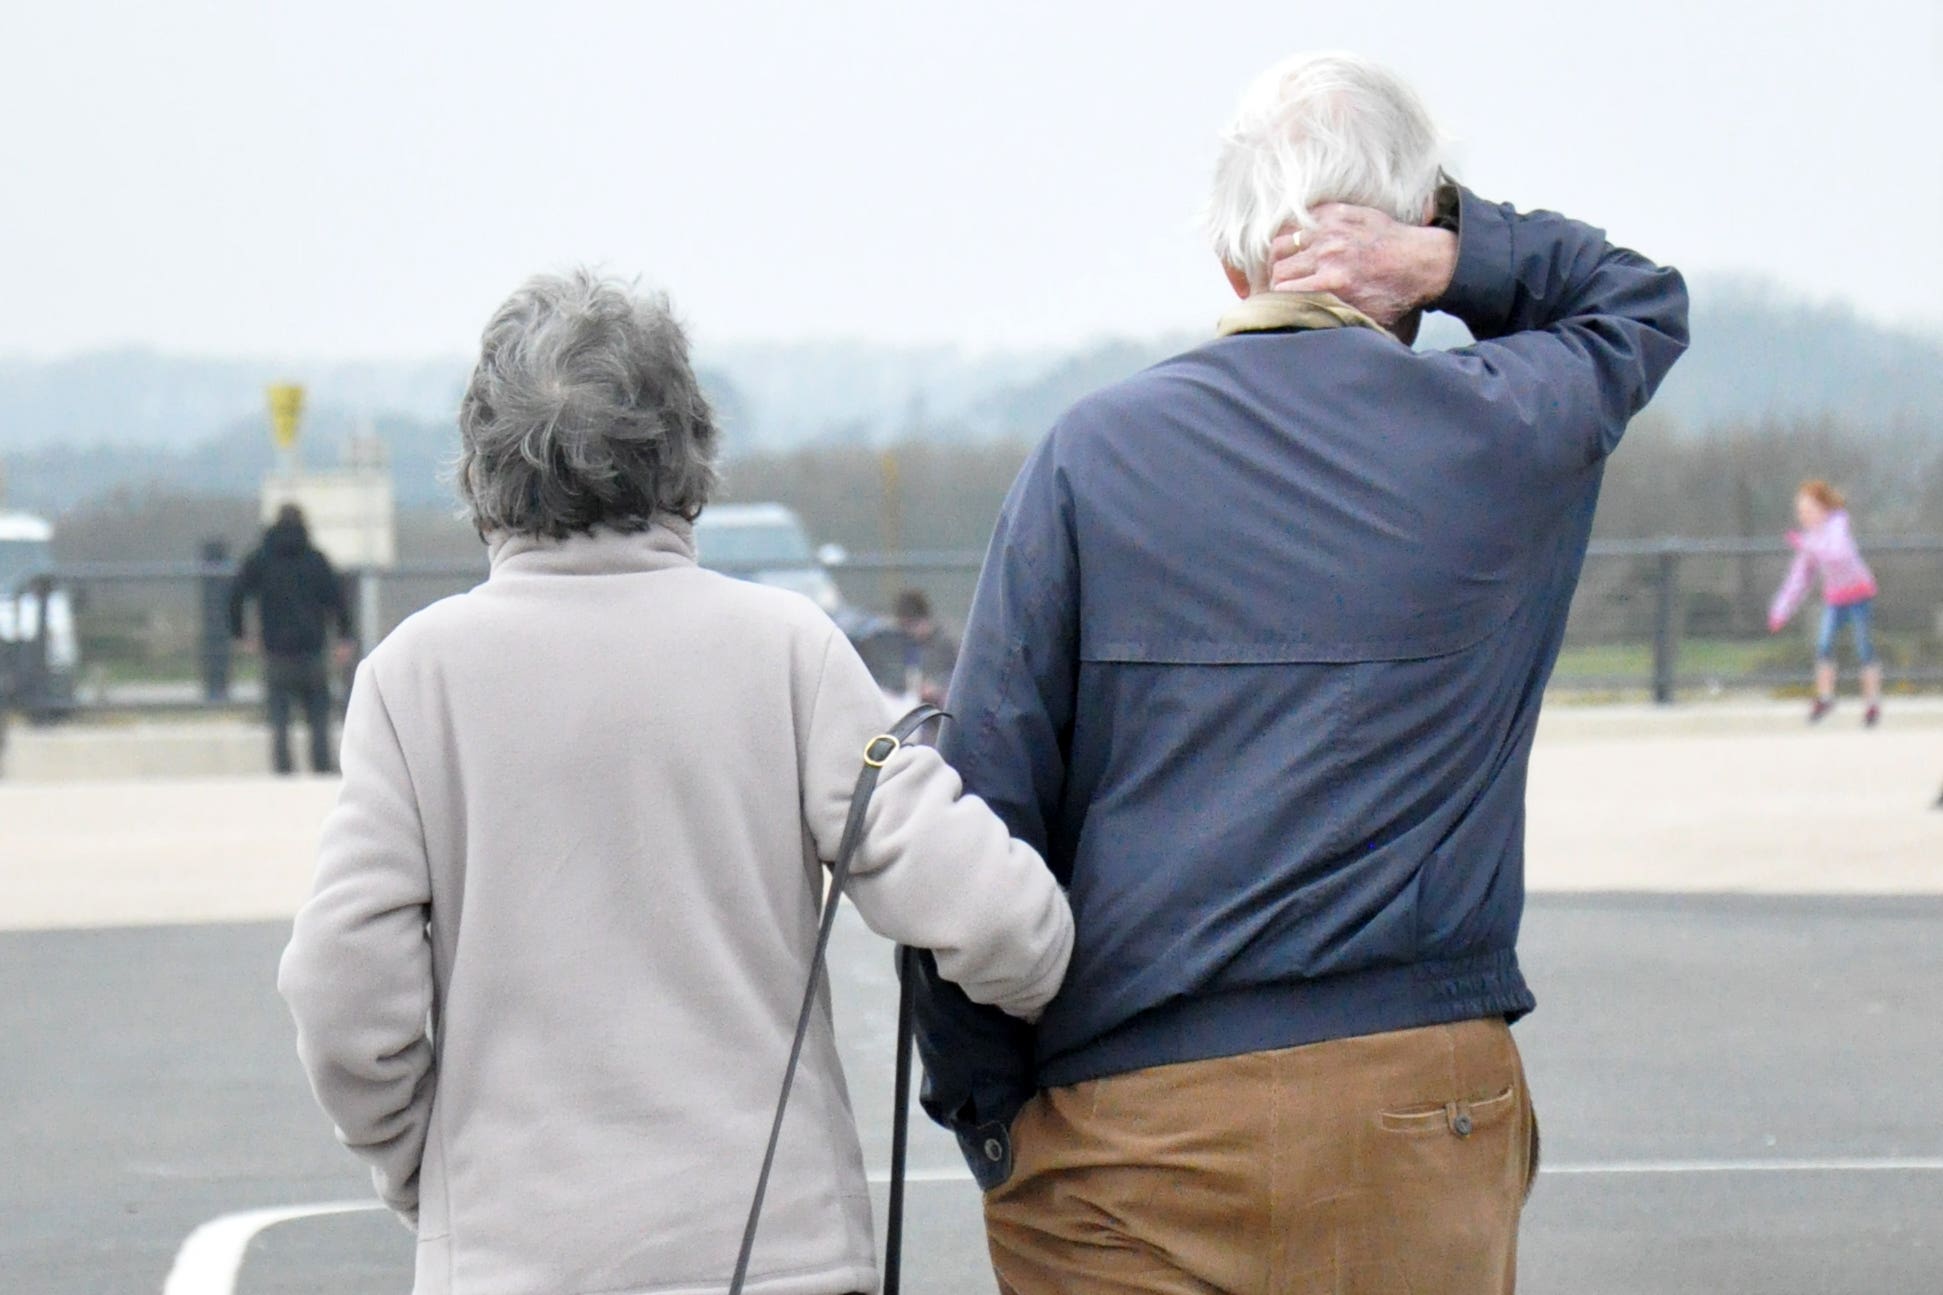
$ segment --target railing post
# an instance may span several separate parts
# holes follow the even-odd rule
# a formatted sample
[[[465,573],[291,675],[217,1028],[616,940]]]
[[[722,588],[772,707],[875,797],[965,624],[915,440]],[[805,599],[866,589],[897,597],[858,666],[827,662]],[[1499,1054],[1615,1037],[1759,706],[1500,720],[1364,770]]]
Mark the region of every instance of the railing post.
[[[50,624],[54,582],[50,574],[33,577],[28,586],[29,596],[32,600],[34,632],[32,638],[25,642],[17,673],[16,686],[21,710],[35,719],[44,720],[55,711],[50,660]]]
[[[8,731],[18,696],[16,689],[18,664],[22,646],[16,642],[0,642],[0,778],[5,777],[6,767],[5,755]],[[18,606],[16,601],[15,616],[18,627]],[[9,591],[10,597],[17,591]]]
[[[225,704],[229,701],[232,671],[232,652],[228,607],[233,577],[228,569],[230,555],[228,542],[218,538],[204,541],[200,547],[201,572],[198,578],[200,603],[199,665],[205,701],[214,704]]]
[[[1653,662],[1652,693],[1655,704],[1668,705],[1675,701],[1678,644],[1681,630],[1679,588],[1680,552],[1669,543],[1659,552]]]

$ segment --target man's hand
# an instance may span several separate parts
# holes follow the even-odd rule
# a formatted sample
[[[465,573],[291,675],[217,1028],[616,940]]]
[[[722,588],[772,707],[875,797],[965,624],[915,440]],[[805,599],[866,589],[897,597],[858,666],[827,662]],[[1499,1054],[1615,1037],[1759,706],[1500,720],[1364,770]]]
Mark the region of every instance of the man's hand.
[[[1330,293],[1387,328],[1444,294],[1456,269],[1458,237],[1444,229],[1406,224],[1374,209],[1334,203],[1316,207],[1314,228],[1277,235],[1272,244],[1271,290]]]

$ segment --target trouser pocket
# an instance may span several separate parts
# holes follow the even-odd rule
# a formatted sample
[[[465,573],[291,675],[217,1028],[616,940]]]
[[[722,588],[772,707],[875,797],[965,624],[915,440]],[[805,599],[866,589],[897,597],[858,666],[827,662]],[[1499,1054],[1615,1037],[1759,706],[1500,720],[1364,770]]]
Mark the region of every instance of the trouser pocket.
[[[1448,1134],[1460,1139],[1466,1139],[1511,1117],[1518,1105],[1518,1088],[1514,1082],[1495,1095],[1477,1099],[1457,1100],[1381,1112],[1380,1119],[1381,1126],[1389,1132],[1420,1136]]]

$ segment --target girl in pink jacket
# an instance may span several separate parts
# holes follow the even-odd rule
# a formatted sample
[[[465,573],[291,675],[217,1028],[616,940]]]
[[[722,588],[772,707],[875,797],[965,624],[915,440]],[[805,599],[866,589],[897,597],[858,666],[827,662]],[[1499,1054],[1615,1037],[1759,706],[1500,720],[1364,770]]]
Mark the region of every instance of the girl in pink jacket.
[[[1837,677],[1835,642],[1844,625],[1850,627],[1862,675],[1866,725],[1872,727],[1879,721],[1882,669],[1875,656],[1870,627],[1872,604],[1879,587],[1857,548],[1842,495],[1824,480],[1804,481],[1795,498],[1796,514],[1802,529],[1787,535],[1797,554],[1769,609],[1769,631],[1779,631],[1803,602],[1812,577],[1819,576],[1825,606],[1816,651],[1815,681],[1817,696],[1809,715],[1810,723],[1823,719],[1834,705]]]

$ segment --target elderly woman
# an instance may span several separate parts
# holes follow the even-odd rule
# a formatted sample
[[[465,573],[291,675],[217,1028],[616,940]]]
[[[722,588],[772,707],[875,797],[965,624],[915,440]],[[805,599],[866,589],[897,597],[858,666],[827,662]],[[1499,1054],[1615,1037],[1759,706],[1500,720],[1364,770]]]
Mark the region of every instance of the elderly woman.
[[[370,1163],[383,1200],[417,1230],[416,1292],[712,1292],[728,1283],[808,972],[822,887],[867,741],[887,724],[883,696],[846,640],[808,600],[697,569],[690,526],[714,488],[717,433],[667,303],[584,274],[532,279],[493,316],[461,410],[460,493],[492,553],[487,582],[411,617],[360,668],[343,732],[343,790],[324,830],[314,895],[299,915],[279,976],[315,1092],[346,1145]],[[883,936],[936,951],[939,968],[975,999],[1031,1019],[1059,988],[1072,942],[1071,912],[1049,872],[929,749],[904,748],[884,768],[849,891],[864,920]],[[827,1010],[817,1020],[791,1102],[748,1289],[837,1295],[876,1287],[865,1173]]]

